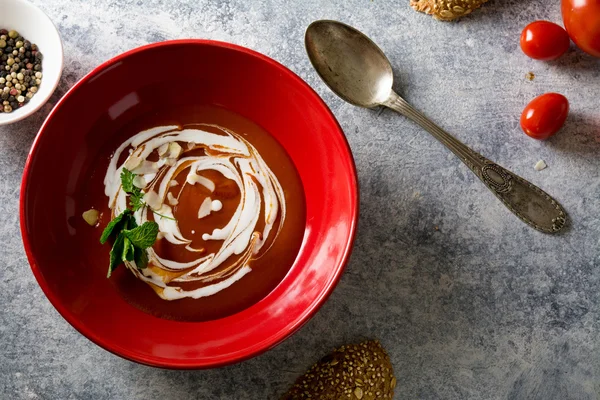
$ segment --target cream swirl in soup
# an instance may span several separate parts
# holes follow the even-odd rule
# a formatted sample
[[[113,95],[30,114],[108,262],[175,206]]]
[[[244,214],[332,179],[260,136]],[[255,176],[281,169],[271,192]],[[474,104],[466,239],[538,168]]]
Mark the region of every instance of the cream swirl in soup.
[[[160,226],[157,244],[146,250],[149,261],[147,268],[138,269],[134,262],[125,262],[126,266],[140,279],[148,283],[162,299],[198,298],[212,295],[230,286],[252,271],[252,262],[266,252],[276,239],[285,219],[286,209],[284,192],[277,178],[254,147],[241,135],[216,125],[178,125],[157,127],[140,132],[121,144],[112,156],[104,179],[105,191],[113,217],[118,215],[128,207],[128,196],[122,188],[120,175],[124,167],[135,174],[134,185],[142,189],[146,206],[135,212],[134,216],[139,226],[147,221],[154,221]],[[182,230],[183,225],[192,229]]]

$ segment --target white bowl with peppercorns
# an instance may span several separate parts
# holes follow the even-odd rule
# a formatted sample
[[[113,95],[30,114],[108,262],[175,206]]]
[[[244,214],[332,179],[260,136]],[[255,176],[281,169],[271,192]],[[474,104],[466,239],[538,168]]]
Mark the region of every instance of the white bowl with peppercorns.
[[[46,103],[58,85],[63,67],[63,52],[61,40],[56,28],[50,19],[37,7],[25,0],[1,0],[0,5],[0,125],[9,124],[23,119],[35,112]]]

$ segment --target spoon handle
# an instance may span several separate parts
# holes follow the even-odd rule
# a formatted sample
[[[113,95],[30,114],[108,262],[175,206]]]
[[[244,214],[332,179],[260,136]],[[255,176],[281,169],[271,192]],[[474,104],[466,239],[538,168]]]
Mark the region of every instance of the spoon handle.
[[[544,191],[522,178],[489,160],[468,147],[438,126],[394,92],[384,105],[414,121],[430,133],[462,160],[499,199],[505,206],[523,221],[538,230],[547,233],[555,233],[559,231],[565,226],[567,217],[563,207]]]

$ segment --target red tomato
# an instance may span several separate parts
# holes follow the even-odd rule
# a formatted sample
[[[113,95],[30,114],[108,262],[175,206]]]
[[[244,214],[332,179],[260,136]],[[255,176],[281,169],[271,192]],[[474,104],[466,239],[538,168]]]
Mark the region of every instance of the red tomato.
[[[533,138],[543,140],[552,136],[561,129],[567,118],[569,110],[569,103],[566,97],[557,93],[547,93],[533,99],[525,108],[520,119],[521,127],[526,134]]]
[[[566,31],[560,26],[554,23],[547,21],[536,21],[526,26],[521,35],[520,44],[523,51],[526,55],[534,59],[543,60],[553,60],[558,58],[564,54],[569,48],[570,44],[570,40]]]
[[[584,51],[596,57],[600,57],[600,0],[562,0],[562,14],[565,27],[572,40]]]

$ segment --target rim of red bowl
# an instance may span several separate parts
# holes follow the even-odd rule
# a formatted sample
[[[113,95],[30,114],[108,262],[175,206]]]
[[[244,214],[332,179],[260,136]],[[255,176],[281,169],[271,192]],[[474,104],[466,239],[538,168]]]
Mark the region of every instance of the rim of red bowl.
[[[330,109],[316,91],[294,72],[277,61],[261,53],[235,44],[207,39],[177,39],[144,45],[125,52],[114,57],[96,67],[73,85],[57,103],[46,118],[35,137],[29,152],[25,165],[20,190],[19,208],[21,234],[25,251],[32,271],[40,287],[50,302],[64,319],[81,334],[97,345],[110,352],[125,359],[150,366],[171,369],[191,369],[214,368],[234,364],[257,356],[273,348],[292,335],[314,316],[331,294],[341,278],[347,264],[355,242],[359,210],[359,187],[357,171],[352,152],[346,137],[339,123]],[[328,284],[317,299],[304,314],[300,316],[289,330],[283,330],[277,335],[272,336],[268,342],[261,342],[259,347],[255,346],[245,353],[220,362],[202,364],[195,362],[171,362],[144,357],[114,345],[83,326],[77,318],[71,316],[63,305],[54,295],[38,267],[25,228],[25,194],[28,186],[30,165],[38,150],[38,143],[42,132],[54,115],[59,106],[81,85],[108,67],[133,54],[153,48],[168,45],[180,45],[183,44],[202,44],[220,47],[244,53],[257,58],[277,68],[290,79],[295,81],[312,95],[317,102],[323,107],[323,111],[331,117],[346,147],[355,183],[351,196],[353,204],[352,217],[353,222],[350,227],[349,237],[344,250],[341,262],[337,265],[335,277]]]

